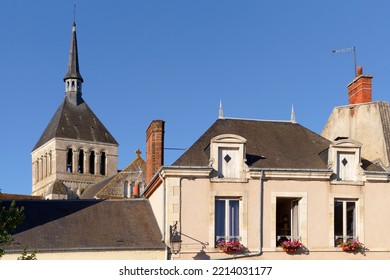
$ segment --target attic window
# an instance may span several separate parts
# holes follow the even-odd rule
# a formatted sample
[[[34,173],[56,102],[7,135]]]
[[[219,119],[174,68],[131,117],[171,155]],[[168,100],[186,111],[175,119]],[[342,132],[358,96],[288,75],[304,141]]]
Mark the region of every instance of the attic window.
[[[244,172],[247,167],[245,163],[245,147],[246,139],[240,136],[231,134],[224,134],[215,137],[211,140],[210,147],[210,162],[212,166],[216,171],[216,180],[223,181],[245,181],[246,176]]]
[[[340,140],[336,141],[331,144],[329,148],[328,161],[328,165],[332,167],[334,173],[333,178],[334,179],[333,183],[346,184],[361,184],[362,176],[362,169],[360,165],[361,157],[360,159],[361,144],[357,142],[350,139],[339,138]]]

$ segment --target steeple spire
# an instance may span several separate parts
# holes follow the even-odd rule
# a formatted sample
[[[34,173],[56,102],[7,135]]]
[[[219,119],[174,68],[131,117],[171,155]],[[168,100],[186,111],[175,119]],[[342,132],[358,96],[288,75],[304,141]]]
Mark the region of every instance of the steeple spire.
[[[83,82],[83,79],[79,71],[78,52],[77,44],[76,29],[76,24],[77,23],[73,22],[72,31],[72,35],[70,49],[68,64],[68,70],[64,78],[66,89],[66,95],[71,102],[77,105],[81,99],[81,86]]]

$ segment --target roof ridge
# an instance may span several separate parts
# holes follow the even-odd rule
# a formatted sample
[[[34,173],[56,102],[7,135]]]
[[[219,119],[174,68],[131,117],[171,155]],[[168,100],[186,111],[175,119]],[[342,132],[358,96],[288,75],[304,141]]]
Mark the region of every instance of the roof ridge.
[[[229,117],[225,117],[222,119],[235,120],[244,120],[251,121],[268,122],[277,122],[294,123],[290,120],[272,120],[260,119],[244,118],[235,118]]]

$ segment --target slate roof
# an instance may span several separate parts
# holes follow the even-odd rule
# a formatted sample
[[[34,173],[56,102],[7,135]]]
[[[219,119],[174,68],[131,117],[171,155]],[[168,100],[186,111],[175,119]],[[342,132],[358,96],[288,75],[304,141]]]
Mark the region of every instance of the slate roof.
[[[118,145],[118,143],[102,123],[85,102],[82,100],[81,104],[77,105],[72,104],[65,96],[63,101],[55,113],[51,120],[33,149],[34,150],[46,143],[53,138],[61,138],[94,142],[101,143],[106,143]]]
[[[327,169],[327,150],[331,142],[325,138],[295,122],[241,119],[221,118],[216,121],[181,157],[172,164],[174,166],[208,166],[210,155],[210,143],[212,138],[222,134],[235,134],[243,137],[247,140],[246,145],[246,164],[251,168],[314,169]],[[384,169],[367,160],[362,158],[362,169],[370,171],[384,171]]]
[[[71,78],[75,78],[81,80],[83,83],[83,79],[79,71],[78,51],[77,44],[76,28],[76,24],[74,21],[72,28],[72,36],[71,41],[69,58],[68,63],[68,70],[64,78],[64,82],[67,79]]]
[[[25,219],[23,223],[17,227],[13,234],[14,240],[11,245],[7,246],[5,250],[21,250],[26,244],[30,250],[44,251],[48,250],[52,251],[87,250],[133,250],[151,249],[162,250],[166,247],[161,241],[161,234],[150,205],[148,201],[143,199],[123,200],[118,201],[102,200],[70,200],[16,201],[16,206],[24,206]],[[7,205],[11,201],[2,201],[1,206]]]
[[[217,120],[172,166],[208,166],[210,153],[210,142],[213,137],[223,134],[235,134],[247,138],[246,149],[247,166],[254,168],[291,168],[314,169],[323,169],[328,167],[318,154],[329,147],[330,141],[324,138],[299,124],[285,121],[271,121],[223,118]]]
[[[123,198],[123,188],[125,184],[125,180],[130,182],[135,181],[138,183],[145,183],[145,172],[146,164],[144,160],[138,155],[136,159],[125,168],[121,171],[115,175],[110,177],[107,179],[90,186],[81,194],[80,199],[92,199],[96,197],[101,199],[114,198]]]

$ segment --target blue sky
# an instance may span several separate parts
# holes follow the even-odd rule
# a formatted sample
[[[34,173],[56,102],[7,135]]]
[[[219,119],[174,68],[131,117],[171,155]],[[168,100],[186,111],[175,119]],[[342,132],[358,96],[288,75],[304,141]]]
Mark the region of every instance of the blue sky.
[[[120,144],[118,168],[122,169],[135,158],[135,151],[140,148],[145,158],[145,130],[152,120],[161,119],[166,122],[165,145],[169,148],[188,148],[218,117],[219,100],[222,100],[225,117],[279,120],[289,120],[293,103],[298,123],[320,134],[334,106],[347,105],[346,85],[354,78],[353,53],[332,54],[332,50],[357,46],[357,65],[363,65],[364,73],[373,75],[373,100],[388,101],[390,70],[390,2],[383,0],[364,1],[360,0],[295,1],[283,0],[266,1],[220,0],[150,0],[84,1],[45,0],[39,1],[1,0],[0,5],[0,30],[1,34],[0,55],[1,98],[0,125],[1,136],[0,189],[6,193],[31,193],[31,151],[64,97],[63,78],[66,72],[73,18],[73,3],[77,5],[76,16],[80,69],[84,79],[83,98]],[[182,151],[167,151],[165,164],[170,165]]]

